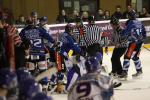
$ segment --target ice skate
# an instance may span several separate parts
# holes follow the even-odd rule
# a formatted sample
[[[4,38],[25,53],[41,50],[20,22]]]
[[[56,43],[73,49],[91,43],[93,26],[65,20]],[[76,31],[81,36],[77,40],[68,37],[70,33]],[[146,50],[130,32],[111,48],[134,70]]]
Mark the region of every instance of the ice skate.
[[[126,81],[128,76],[127,72],[125,71],[123,71],[121,75],[118,76],[118,79],[121,81]]]
[[[115,73],[110,72],[109,75],[110,77],[114,79],[118,79],[118,75]]]
[[[137,71],[137,73],[133,74],[132,77],[134,79],[138,79],[142,78],[143,74],[142,71]]]

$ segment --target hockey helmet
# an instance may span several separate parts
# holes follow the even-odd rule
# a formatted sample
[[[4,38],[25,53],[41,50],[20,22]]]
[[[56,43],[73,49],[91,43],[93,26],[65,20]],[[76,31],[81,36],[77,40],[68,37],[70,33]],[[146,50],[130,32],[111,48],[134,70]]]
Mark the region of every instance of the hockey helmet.
[[[97,58],[98,57],[89,57],[85,62],[85,66],[88,73],[92,73],[100,70],[100,64]]]
[[[47,85],[49,81],[48,77],[43,77],[45,78],[43,78],[38,82],[42,85]]]
[[[96,57],[98,61],[101,61],[103,57],[102,53],[98,52],[97,52],[95,57]]]
[[[135,10],[131,10],[129,13],[128,11],[129,19],[135,19],[137,15],[136,16],[136,11]]]
[[[41,22],[47,22],[48,20],[49,19],[45,16],[42,17],[38,20]]]
[[[69,33],[73,30],[74,26],[72,24],[68,24],[65,26],[65,30],[68,34]]]

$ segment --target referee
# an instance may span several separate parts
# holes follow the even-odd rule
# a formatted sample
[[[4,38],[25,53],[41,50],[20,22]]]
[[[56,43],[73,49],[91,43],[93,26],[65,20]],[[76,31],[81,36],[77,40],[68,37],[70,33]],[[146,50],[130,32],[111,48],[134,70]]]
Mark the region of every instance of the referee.
[[[111,19],[110,23],[113,29],[112,39],[111,42],[115,47],[113,51],[112,58],[111,56],[112,70],[110,74],[109,72],[109,75],[114,76],[114,77],[122,74],[122,65],[120,60],[121,56],[125,53],[128,45],[127,44],[127,37],[123,37],[119,34],[122,32],[122,29],[119,24],[119,20],[116,18],[112,16]]]
[[[88,24],[86,28],[86,35],[85,39],[87,44],[87,52],[89,56],[96,56],[97,51],[98,52],[101,52],[103,54],[101,43],[102,30],[101,29],[99,26],[95,25],[94,16],[89,16],[88,20]]]

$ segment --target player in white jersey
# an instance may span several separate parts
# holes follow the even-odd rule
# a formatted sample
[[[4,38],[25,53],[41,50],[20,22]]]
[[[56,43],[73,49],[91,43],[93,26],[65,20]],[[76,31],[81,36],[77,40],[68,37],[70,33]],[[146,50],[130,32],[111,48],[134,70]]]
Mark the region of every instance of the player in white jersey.
[[[96,57],[91,57],[87,59],[85,63],[86,69],[87,70],[87,74],[84,75],[77,80],[70,90],[68,96],[68,100],[113,100],[113,96],[114,92],[113,89],[114,85],[113,87],[113,82],[111,78],[108,76],[104,75],[103,76],[100,72],[101,67],[99,63],[99,62]]]

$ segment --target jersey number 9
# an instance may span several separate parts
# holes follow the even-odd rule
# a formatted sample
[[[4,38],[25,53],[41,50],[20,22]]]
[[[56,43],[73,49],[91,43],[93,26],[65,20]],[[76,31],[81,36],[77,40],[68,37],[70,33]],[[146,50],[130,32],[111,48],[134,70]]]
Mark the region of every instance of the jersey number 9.
[[[87,82],[83,82],[85,83],[80,83],[77,85],[76,92],[82,95],[77,98],[79,99],[83,97],[85,97],[89,95],[91,91],[91,84]]]

